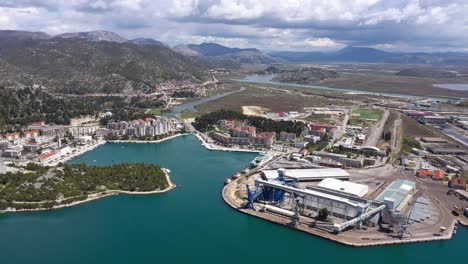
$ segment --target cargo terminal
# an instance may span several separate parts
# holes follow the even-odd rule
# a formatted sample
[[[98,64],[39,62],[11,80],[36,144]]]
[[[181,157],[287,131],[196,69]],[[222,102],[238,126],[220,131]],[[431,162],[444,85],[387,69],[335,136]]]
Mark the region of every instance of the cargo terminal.
[[[316,227],[331,233],[340,233],[353,228],[372,227],[379,225],[387,225],[394,235],[404,236],[409,222],[409,208],[405,205],[412,200],[415,192],[415,183],[408,180],[396,180],[384,189],[376,199],[369,199],[369,186],[345,180],[350,180],[351,176],[347,171],[336,168],[314,168],[288,169],[280,168],[275,170],[266,169],[254,176],[253,184],[247,184],[247,201],[245,207],[255,211],[260,211],[266,214],[278,214],[293,219],[308,219]],[[317,220],[320,212],[325,208],[328,213],[328,219]]]
[[[394,165],[386,164],[370,168],[339,168],[327,167],[300,159],[292,159],[287,155],[276,155],[267,162],[225,186],[223,190],[223,198],[231,207],[244,213],[348,245],[359,246],[380,245],[450,239],[456,228],[457,214],[463,214],[463,203],[458,192],[466,192],[460,189],[447,194],[446,186],[423,179]],[[453,214],[453,204],[459,205]]]

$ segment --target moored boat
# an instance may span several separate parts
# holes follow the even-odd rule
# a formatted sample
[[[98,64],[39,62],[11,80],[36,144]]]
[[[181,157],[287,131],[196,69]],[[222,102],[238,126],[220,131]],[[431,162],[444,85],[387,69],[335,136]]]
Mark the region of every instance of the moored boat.
[[[230,183],[232,181],[231,178],[228,177],[228,179],[227,177],[224,183],[226,185]]]
[[[241,175],[241,173],[240,172],[236,172],[233,177],[235,179],[239,178]]]
[[[252,160],[251,164],[250,164],[252,168],[258,167],[259,166],[270,160],[273,157],[269,155],[259,155],[261,156],[257,156],[254,160]]]

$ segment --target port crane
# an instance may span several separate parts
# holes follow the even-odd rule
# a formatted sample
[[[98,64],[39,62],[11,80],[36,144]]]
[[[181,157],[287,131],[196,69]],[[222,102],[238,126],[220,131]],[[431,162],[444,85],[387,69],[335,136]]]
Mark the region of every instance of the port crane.
[[[256,188],[255,190],[251,190],[248,184],[246,184],[246,186],[248,197],[248,202],[245,206],[245,208],[254,210],[255,212],[254,202],[261,196],[263,196],[263,189],[261,188]]]

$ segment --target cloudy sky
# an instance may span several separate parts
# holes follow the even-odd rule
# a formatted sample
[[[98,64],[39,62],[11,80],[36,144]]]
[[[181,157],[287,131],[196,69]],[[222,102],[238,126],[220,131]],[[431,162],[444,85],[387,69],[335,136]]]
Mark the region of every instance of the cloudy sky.
[[[192,43],[215,42],[234,47],[255,47],[265,50],[336,50],[348,45],[374,47],[387,50],[422,51],[445,51],[449,50],[468,51],[468,0],[264,0],[0,0],[0,29],[14,29],[46,32],[52,35],[68,32],[96,30],[100,29],[114,31],[127,38],[149,37],[161,40],[171,45]]]

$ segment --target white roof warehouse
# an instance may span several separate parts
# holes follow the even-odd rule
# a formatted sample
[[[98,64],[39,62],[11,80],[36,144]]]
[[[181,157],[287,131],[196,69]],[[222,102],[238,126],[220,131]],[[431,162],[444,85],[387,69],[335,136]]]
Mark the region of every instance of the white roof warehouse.
[[[367,194],[368,190],[369,190],[368,186],[351,182],[345,181],[340,180],[332,178],[326,178],[319,183],[318,186],[319,187],[336,191],[342,192],[360,197],[362,197]]]

